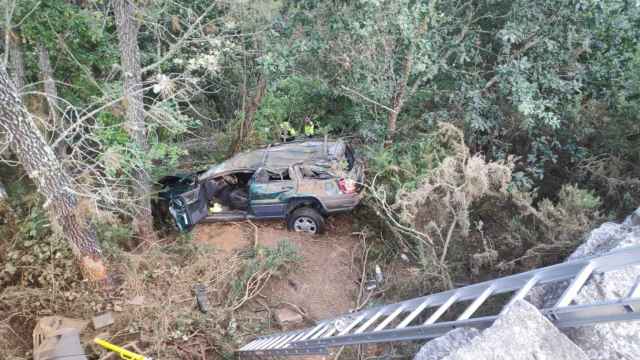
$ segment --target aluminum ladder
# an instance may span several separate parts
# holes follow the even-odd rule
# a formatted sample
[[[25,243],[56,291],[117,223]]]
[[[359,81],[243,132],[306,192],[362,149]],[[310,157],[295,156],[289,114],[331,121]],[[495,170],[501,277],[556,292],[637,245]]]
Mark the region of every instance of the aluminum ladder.
[[[630,286],[626,296],[617,300],[583,305],[572,305],[572,301],[592,274],[602,273],[640,264],[640,245],[614,251],[604,255],[580,259],[501,278],[408,300],[393,304],[374,307],[319,322],[315,327],[258,337],[238,350],[239,358],[260,357],[274,357],[300,355],[329,354],[329,348],[350,345],[435,338],[459,327],[471,327],[482,329],[489,327],[510,303],[525,297],[534,286],[556,283],[566,286],[562,294],[552,307],[541,309],[542,313],[558,327],[572,327],[603,322],[640,320],[640,277]],[[473,316],[487,300],[495,297],[505,305],[498,305],[492,315]]]

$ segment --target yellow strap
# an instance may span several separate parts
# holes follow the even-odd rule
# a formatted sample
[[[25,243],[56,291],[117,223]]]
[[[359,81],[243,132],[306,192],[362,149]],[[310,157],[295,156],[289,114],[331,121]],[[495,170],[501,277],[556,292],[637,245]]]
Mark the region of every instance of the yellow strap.
[[[130,360],[149,360],[142,355],[132,352],[123,348],[110,343],[105,340],[98,338],[94,338],[94,342],[107,350],[118,353],[121,359]]]

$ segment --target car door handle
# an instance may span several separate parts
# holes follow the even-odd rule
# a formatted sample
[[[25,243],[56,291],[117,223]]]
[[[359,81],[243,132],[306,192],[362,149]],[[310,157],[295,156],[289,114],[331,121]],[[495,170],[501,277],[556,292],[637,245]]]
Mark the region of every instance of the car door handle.
[[[291,186],[284,186],[280,188],[283,190],[291,190],[295,187]]]

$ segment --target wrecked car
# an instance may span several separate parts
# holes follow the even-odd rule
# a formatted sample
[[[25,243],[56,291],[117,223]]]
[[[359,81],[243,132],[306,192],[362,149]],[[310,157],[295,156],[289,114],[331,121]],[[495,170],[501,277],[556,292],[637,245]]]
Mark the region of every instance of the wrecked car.
[[[160,180],[163,188],[158,195],[165,200],[177,228],[181,231],[188,231],[199,222],[220,222],[252,219],[285,219],[290,230],[312,234],[323,233],[326,217],[334,213],[350,211],[360,203],[364,172],[363,165],[356,157],[351,146],[342,140],[307,139],[271,145],[255,150],[240,153],[221,163],[212,166],[206,171],[191,175],[166,177]]]

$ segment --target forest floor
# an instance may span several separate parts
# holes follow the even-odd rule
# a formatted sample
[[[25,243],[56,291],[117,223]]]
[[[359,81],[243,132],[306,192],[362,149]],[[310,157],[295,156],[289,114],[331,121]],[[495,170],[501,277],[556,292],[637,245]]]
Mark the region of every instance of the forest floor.
[[[311,236],[288,231],[283,221],[268,221],[255,223],[205,224],[199,225],[194,231],[193,242],[210,245],[222,250],[219,255],[227,256],[238,250],[251,246],[259,245],[273,248],[283,239],[293,245],[301,259],[297,264],[286,276],[269,281],[260,295],[276,308],[281,305],[292,304],[300,309],[309,318],[316,320],[341,314],[355,307],[361,269],[356,268],[355,259],[361,255],[360,239],[352,234],[352,226],[350,217],[345,215],[329,219],[326,234]]]
[[[95,331],[90,323],[82,332],[82,342],[91,359],[112,359],[91,344],[93,337],[99,336],[120,345],[128,344],[148,355],[165,359],[220,358],[231,358],[234,350],[253,337],[284,330],[275,320],[278,310],[286,308],[300,314],[303,320],[293,327],[306,327],[313,321],[341,314],[355,308],[359,297],[362,272],[362,237],[352,233],[352,221],[349,215],[329,218],[326,234],[311,236],[289,232],[282,221],[225,223],[221,224],[201,224],[185,239],[167,240],[173,243],[132,253],[124,252],[118,262],[112,264],[115,274],[116,289],[108,293],[97,292],[85,283],[75,283],[67,288],[31,289],[19,286],[0,293],[0,320],[0,346],[9,350],[0,357],[13,360],[30,359],[32,331],[38,319],[44,316],[57,315],[89,321],[97,314],[110,310],[116,323]],[[297,259],[292,265],[270,277],[258,295],[245,302],[236,310],[231,312],[223,304],[230,294],[221,290],[238,279],[247,263],[243,254],[254,249],[275,249],[284,240],[294,249]],[[208,314],[198,312],[191,289],[198,282],[206,283],[210,307]],[[183,248],[194,247],[196,252],[180,254]]]

